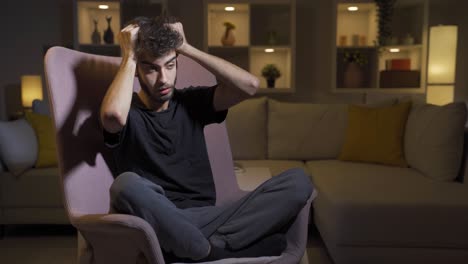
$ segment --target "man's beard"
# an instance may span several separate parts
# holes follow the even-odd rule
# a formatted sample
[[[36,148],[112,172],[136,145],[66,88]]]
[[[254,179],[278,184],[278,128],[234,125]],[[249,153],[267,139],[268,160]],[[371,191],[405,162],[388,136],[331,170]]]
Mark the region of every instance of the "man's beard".
[[[160,103],[164,103],[170,100],[173,96],[175,88],[175,84],[177,80],[177,76],[174,81],[174,85],[170,86],[166,86],[163,88],[168,88],[172,90],[168,93],[164,95],[160,95],[160,91],[162,90],[162,87],[158,87],[157,89],[150,89],[143,81],[138,78],[140,83],[141,89],[143,89],[146,94],[147,94],[149,98],[155,102]]]

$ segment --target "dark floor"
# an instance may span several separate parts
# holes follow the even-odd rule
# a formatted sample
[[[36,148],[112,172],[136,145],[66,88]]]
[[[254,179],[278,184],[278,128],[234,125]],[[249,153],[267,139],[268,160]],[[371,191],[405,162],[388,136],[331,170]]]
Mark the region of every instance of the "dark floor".
[[[4,228],[4,235],[0,240],[0,263],[37,264],[61,264],[65,263],[76,264],[76,250],[77,246],[76,233],[76,229],[70,225],[9,225]],[[307,257],[302,260],[300,264],[332,264],[317,230],[313,225],[309,225],[309,236],[307,248]]]

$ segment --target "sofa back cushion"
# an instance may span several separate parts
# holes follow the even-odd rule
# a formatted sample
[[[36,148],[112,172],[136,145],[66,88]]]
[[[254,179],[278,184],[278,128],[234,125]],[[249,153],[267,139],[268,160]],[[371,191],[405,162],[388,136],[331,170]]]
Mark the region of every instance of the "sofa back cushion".
[[[321,104],[291,103],[281,102],[269,99],[268,132],[268,159],[288,159],[301,160],[324,159],[336,158],[340,151],[344,140],[344,136],[348,120],[348,109],[346,104]]]
[[[408,118],[405,134],[405,153],[406,159],[409,165],[425,174],[427,176],[436,180],[447,181],[455,180],[459,172],[463,153],[464,129],[467,114],[466,105],[461,103],[453,103],[443,106],[438,106],[426,104],[413,106]]]
[[[267,154],[267,99],[264,97],[246,100],[229,109],[228,115],[226,119],[226,124],[228,132],[233,158],[237,160],[244,159],[266,159]]]

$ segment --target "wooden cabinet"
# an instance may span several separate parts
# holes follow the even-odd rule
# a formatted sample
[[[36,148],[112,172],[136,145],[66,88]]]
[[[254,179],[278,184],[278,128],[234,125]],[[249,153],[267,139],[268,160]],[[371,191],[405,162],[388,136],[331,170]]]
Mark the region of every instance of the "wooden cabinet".
[[[204,42],[205,50],[209,53],[227,60],[257,76],[261,80],[259,93],[289,93],[294,92],[295,44],[295,0],[248,0],[230,1],[204,0],[205,20],[205,33]],[[268,88],[267,80],[262,75],[262,69],[269,64],[274,64],[281,74],[275,81],[274,87]]]
[[[333,91],[338,92],[385,92],[424,93],[426,84],[427,62],[428,0],[402,0],[396,1],[390,19],[382,18],[376,1],[368,0],[353,1],[345,0],[337,0],[335,13],[336,29],[335,39],[336,47],[333,56],[335,62],[334,67]],[[385,31],[384,27],[389,31],[386,37],[381,32]],[[386,24],[382,23],[381,19],[385,19]]]

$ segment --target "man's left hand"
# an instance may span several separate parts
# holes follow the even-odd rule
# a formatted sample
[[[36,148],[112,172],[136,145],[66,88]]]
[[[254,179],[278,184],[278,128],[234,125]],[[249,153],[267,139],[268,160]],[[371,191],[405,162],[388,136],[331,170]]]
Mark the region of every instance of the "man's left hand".
[[[179,33],[183,40],[182,43],[177,49],[178,52],[183,52],[183,51],[186,47],[188,44],[185,35],[182,23],[178,22],[174,23],[168,24],[170,28],[174,30]]]

